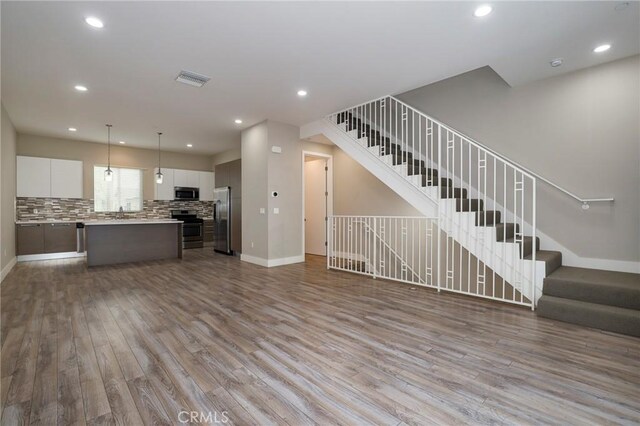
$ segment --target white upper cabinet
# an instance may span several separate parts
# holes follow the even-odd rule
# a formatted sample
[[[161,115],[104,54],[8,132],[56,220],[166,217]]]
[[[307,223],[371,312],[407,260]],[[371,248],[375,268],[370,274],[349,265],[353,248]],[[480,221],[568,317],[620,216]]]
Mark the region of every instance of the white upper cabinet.
[[[53,159],[36,157],[17,156],[17,170],[16,174],[17,192],[17,197],[43,197],[66,198],[83,198],[83,164],[81,161]]]
[[[199,188],[199,171],[183,170],[174,169],[174,186],[179,187],[190,187]]]
[[[204,172],[199,172],[199,199],[202,201],[213,201],[214,179],[214,172]]]
[[[16,173],[17,197],[51,197],[51,160],[47,158],[17,156]]]
[[[83,198],[83,161],[67,160],[51,159],[51,197],[58,198]]]
[[[155,168],[154,171],[154,180],[155,190],[154,199],[157,200],[169,200],[169,201],[174,199],[174,185],[174,177],[177,170],[162,168],[163,178],[163,184],[158,184],[155,180],[155,175],[159,169]]]

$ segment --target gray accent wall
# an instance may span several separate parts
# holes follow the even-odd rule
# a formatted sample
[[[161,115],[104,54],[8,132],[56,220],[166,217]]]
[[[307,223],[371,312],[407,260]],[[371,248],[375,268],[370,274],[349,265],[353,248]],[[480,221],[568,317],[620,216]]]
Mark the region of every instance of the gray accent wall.
[[[1,269],[3,269],[12,262],[15,257],[15,228],[14,224],[15,212],[16,182],[16,146],[17,136],[16,131],[3,105],[1,105],[1,130],[0,153],[0,197],[1,201],[0,220],[0,249]]]
[[[398,95],[399,99],[477,140],[481,143],[584,198],[615,196],[615,204],[592,204],[590,210],[582,210],[579,203],[544,183],[538,183],[538,225],[542,231],[581,257],[638,262],[640,256],[640,56],[635,56],[511,88],[488,66]]]

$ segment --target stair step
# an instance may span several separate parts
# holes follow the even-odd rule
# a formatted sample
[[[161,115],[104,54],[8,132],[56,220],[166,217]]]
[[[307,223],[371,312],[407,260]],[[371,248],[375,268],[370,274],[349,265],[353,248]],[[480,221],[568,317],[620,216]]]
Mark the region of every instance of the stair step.
[[[467,198],[468,193],[466,188],[454,188],[450,186],[441,186],[440,197],[444,199],[457,198]]]
[[[521,242],[516,242],[514,237],[503,241],[509,243],[516,243],[520,245],[520,257],[525,258],[532,254],[533,238],[530,236],[524,236]],[[536,253],[540,248],[540,241],[539,237],[536,237]]]
[[[636,310],[569,299],[548,295],[543,295],[538,302],[537,311],[538,316],[599,329],[633,336],[640,337],[640,311]]]
[[[563,266],[544,279],[543,294],[547,295],[624,308],[640,310],[640,275],[636,274],[583,268]]]
[[[515,234],[515,232],[519,232],[520,228],[519,224],[513,223],[501,223],[495,225],[496,231],[496,241],[500,242],[501,241],[513,238]]]
[[[342,113],[338,113],[336,119],[337,124],[341,124],[350,119],[353,117],[351,112],[340,112]]]
[[[434,174],[435,176],[439,175],[437,169],[429,168],[428,170],[425,166],[424,161],[414,160],[414,162],[408,162],[408,174],[410,175],[427,174],[428,172]]]
[[[476,213],[476,226],[494,226],[501,223],[501,211],[491,210],[486,210],[481,212]]]
[[[562,266],[562,253],[558,251],[537,250],[536,253],[536,261],[541,261],[545,262],[545,275],[547,276]],[[532,255],[530,255],[525,257],[525,259],[530,260],[532,259]]]
[[[422,185],[423,187],[428,186],[438,186],[438,180],[434,175],[434,179],[426,175],[422,175]],[[449,178],[440,178],[440,186],[445,186],[452,185],[452,180]]]
[[[398,144],[392,143],[388,137],[380,138],[375,138],[368,137],[368,147],[376,146],[380,146],[381,151],[388,152],[393,152],[397,150],[400,150],[400,146]]]
[[[484,203],[482,199],[456,198],[456,211],[461,212],[474,212],[482,211]]]

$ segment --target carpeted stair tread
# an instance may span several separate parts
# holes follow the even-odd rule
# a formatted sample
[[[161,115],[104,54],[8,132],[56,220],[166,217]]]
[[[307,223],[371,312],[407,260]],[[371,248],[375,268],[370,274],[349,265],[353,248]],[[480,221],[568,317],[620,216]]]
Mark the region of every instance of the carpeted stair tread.
[[[512,243],[516,243],[521,246],[520,250],[521,258],[525,258],[532,254],[532,248],[533,238],[530,236],[524,236],[522,239],[522,243],[518,242],[513,238],[508,239],[503,242]],[[536,237],[536,251],[539,251],[540,247],[540,241],[539,237]]]
[[[501,211],[497,210],[484,210],[484,211],[476,213],[476,226],[494,226],[497,224],[501,223]]]
[[[484,203],[482,199],[456,198],[456,211],[461,212],[474,212],[482,211]]]
[[[558,297],[571,299],[600,304],[640,310],[640,274],[571,267],[564,266],[547,276],[544,281],[543,294]]]
[[[450,198],[467,198],[468,193],[466,188],[456,188],[448,186],[441,186],[441,192],[440,197],[445,199]]]
[[[519,224],[513,223],[500,223],[495,225],[496,231],[496,241],[500,242],[501,241],[513,238],[515,232],[518,232],[520,228]]]
[[[543,295],[538,301],[537,312],[539,316],[585,326],[628,335],[640,337],[640,311],[638,310],[599,304],[547,295]]]
[[[422,175],[422,186],[438,186],[438,179],[434,177],[434,178],[429,177],[431,176],[426,175]],[[449,178],[440,178],[440,186],[452,186],[452,180]]]
[[[546,275],[550,274],[562,266],[562,253],[558,251],[537,250],[536,255],[536,261],[545,261],[545,267]],[[532,254],[526,256],[525,259],[530,260],[532,259]]]

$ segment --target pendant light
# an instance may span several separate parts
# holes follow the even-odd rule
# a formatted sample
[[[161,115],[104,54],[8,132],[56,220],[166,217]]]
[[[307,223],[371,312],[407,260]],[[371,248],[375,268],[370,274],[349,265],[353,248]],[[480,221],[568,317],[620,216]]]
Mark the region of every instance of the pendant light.
[[[163,175],[161,171],[161,161],[160,163],[161,157],[161,149],[160,151],[161,143],[161,137],[162,133],[158,131],[158,171],[156,174],[156,183],[161,184],[163,183]]]
[[[104,177],[105,181],[110,182],[112,181],[113,177],[113,172],[110,167],[110,133],[112,125],[110,124],[106,124],[106,126],[108,130],[108,166],[104,173]]]

